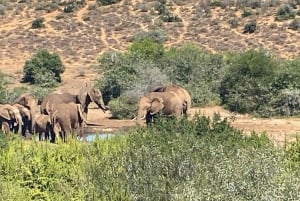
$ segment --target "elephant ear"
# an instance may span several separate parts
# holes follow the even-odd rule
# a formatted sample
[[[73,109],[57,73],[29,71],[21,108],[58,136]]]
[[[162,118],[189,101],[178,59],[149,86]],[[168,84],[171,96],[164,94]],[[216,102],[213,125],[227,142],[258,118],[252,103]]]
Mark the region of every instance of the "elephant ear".
[[[89,89],[90,88],[86,86],[84,87],[80,90],[78,97],[77,95],[77,99],[78,103],[79,103],[84,107],[86,106],[87,98]]]
[[[162,87],[158,87],[153,90],[153,92],[165,92],[166,91],[166,87],[164,86],[160,86]]]
[[[80,104],[76,104],[78,114],[80,118],[80,121],[86,122],[86,119],[84,115],[83,114],[83,109],[81,105]]]
[[[7,120],[11,120],[11,117],[8,110],[5,108],[1,108],[0,111],[0,116],[5,119]]]
[[[164,108],[164,104],[163,104],[164,102],[162,98],[154,98],[152,101],[150,110],[150,114],[153,115],[157,113],[163,109]]]

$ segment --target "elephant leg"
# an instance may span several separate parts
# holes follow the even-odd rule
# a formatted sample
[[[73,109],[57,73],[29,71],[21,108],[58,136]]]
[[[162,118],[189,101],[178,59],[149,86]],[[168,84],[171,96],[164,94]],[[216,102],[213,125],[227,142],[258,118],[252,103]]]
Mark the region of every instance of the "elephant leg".
[[[10,126],[8,122],[3,122],[2,126],[3,128],[4,134],[8,136],[10,132]]]
[[[150,125],[148,124],[152,123],[153,117],[149,112],[147,112],[146,116],[145,120],[146,118],[146,125]]]

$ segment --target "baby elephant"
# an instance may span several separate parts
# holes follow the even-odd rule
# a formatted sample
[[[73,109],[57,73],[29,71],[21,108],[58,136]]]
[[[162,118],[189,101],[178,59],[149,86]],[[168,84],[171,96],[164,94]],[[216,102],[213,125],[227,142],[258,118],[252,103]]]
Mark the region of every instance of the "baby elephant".
[[[81,105],[80,104],[70,103],[63,103],[55,106],[55,107],[51,112],[50,114],[52,127],[53,129],[51,133],[51,142],[55,142],[55,137],[61,135],[63,141],[65,142],[66,140],[66,135],[71,132],[72,136],[73,137],[79,135],[80,135],[81,138],[83,133],[82,129],[83,125],[87,122],[83,114],[83,110]]]
[[[50,139],[49,138],[49,134],[51,129],[51,124],[50,117],[49,115],[41,114],[40,115],[36,117],[34,126],[35,132],[35,133],[39,134],[39,141],[46,140]],[[44,138],[43,136],[44,133]]]

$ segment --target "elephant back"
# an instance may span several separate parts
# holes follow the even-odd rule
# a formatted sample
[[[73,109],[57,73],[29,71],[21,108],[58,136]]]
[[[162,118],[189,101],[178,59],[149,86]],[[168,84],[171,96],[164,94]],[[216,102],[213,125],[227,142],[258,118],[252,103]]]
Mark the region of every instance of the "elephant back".
[[[72,102],[76,103],[76,96],[69,93],[57,94],[53,93],[44,97],[41,103],[40,110],[42,115],[43,114],[50,115],[49,109],[50,107],[53,111],[57,105],[64,103],[68,103]]]

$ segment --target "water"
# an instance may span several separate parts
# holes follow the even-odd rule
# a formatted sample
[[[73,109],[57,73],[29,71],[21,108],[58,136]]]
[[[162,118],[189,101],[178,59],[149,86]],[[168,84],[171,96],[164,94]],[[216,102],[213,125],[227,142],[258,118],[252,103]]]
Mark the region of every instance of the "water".
[[[118,134],[108,133],[101,133],[99,134],[86,134],[85,137],[85,141],[90,142],[94,141],[97,139],[95,138],[104,139],[110,139],[116,136]],[[83,141],[83,139],[80,139],[80,141]]]
[[[79,138],[79,135],[77,138],[78,141],[81,141],[92,142],[96,140],[96,138],[103,139],[110,139],[116,136],[118,134],[108,133],[102,133],[98,134],[85,134],[83,138]],[[38,134],[35,138],[36,141],[40,141],[39,140]],[[43,140],[45,140],[44,137]]]

